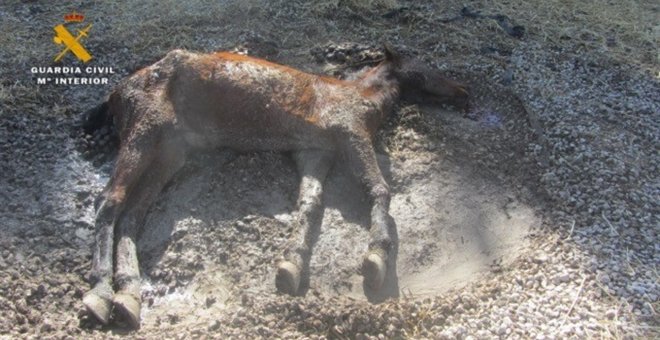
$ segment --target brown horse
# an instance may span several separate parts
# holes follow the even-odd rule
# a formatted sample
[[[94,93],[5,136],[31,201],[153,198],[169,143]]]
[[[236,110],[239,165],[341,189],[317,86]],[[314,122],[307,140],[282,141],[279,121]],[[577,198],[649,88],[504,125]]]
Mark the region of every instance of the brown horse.
[[[442,76],[440,72],[412,58],[405,58],[386,46],[384,61],[350,81],[310,74],[260,59],[225,52],[206,54],[175,50],[156,63],[137,72],[125,79],[96,110],[95,116],[113,120],[119,134],[120,147],[114,171],[102,194],[97,214],[92,273],[93,287],[83,298],[84,305],[100,322],[107,323],[113,306],[135,328],[139,327],[141,303],[136,235],[150,206],[164,186],[183,165],[187,154],[195,148],[226,147],[241,151],[270,150],[293,152],[301,177],[301,181],[294,222],[297,229],[277,268],[276,285],[279,291],[294,295],[298,293],[302,271],[307,268],[312,246],[310,221],[322,211],[322,186],[330,166],[336,158],[342,158],[364,184],[372,203],[369,248],[363,260],[364,282],[376,291],[383,285],[392,238],[389,212],[390,192],[377,163],[372,141],[374,134],[401,95],[465,106],[468,95],[464,86]],[[113,278],[118,292],[113,292]]]

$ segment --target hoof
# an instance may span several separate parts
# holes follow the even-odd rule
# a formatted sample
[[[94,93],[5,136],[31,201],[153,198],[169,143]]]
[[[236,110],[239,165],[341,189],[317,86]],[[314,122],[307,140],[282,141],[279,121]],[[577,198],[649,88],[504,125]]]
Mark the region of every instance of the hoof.
[[[100,296],[93,291],[89,291],[83,298],[83,303],[88,311],[95,316],[98,321],[105,325],[108,324],[112,308],[112,302],[110,298],[105,298]]]
[[[284,261],[279,265],[276,277],[276,286],[278,291],[291,295],[295,295],[298,291],[300,280],[300,269],[296,265],[288,261]]]
[[[123,319],[127,321],[131,328],[135,329],[139,328],[140,324],[140,320],[141,302],[137,299],[131,295],[122,293],[117,293],[113,300],[115,308],[119,314]]]
[[[363,273],[365,282],[371,289],[375,290],[379,290],[383,285],[386,273],[386,264],[382,256],[374,252],[368,254],[363,263]]]

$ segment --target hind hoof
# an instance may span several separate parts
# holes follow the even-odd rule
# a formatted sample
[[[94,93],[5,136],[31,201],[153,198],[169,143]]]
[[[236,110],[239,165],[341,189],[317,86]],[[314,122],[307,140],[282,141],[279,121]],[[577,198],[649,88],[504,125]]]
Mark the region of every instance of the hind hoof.
[[[276,277],[276,286],[278,291],[291,295],[295,295],[298,291],[300,280],[300,269],[296,265],[288,261],[284,261],[279,265]]]
[[[127,321],[130,326],[134,329],[139,328],[140,324],[140,320],[141,302],[137,299],[131,295],[120,293],[115,295],[113,301],[116,309],[123,319]]]
[[[384,282],[386,273],[386,264],[382,256],[376,253],[369,253],[365,259],[363,263],[363,274],[365,282],[371,289],[375,290],[379,290],[382,286]]]
[[[88,311],[99,321],[106,326],[108,324],[112,308],[112,300],[109,298],[105,298],[100,296],[96,293],[90,290],[83,298],[83,303]]]

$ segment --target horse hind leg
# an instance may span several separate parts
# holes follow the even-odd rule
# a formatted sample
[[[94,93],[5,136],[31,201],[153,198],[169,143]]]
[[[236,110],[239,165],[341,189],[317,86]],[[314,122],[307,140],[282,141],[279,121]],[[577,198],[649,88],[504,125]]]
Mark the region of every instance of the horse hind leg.
[[[97,318],[102,324],[108,324],[112,308],[113,289],[112,285],[115,224],[124,211],[128,199],[142,174],[151,162],[153,155],[150,151],[149,145],[155,145],[148,140],[143,140],[142,143],[132,142],[121,148],[113,174],[103,194],[103,198],[98,209],[95,224],[96,229],[91,275],[92,289],[83,296],[83,303],[89,312]]]
[[[183,143],[179,143],[175,140],[169,140],[167,144],[154,151],[158,156],[152,161],[152,165],[146,170],[129,203],[130,207],[117,223],[119,235],[117,239],[115,280],[118,290],[113,299],[115,309],[122,318],[133,328],[139,328],[140,322],[141,301],[140,278],[139,264],[137,255],[136,238],[138,230],[143,223],[148,210],[164,187],[178,170],[183,166],[185,159],[185,147]]]

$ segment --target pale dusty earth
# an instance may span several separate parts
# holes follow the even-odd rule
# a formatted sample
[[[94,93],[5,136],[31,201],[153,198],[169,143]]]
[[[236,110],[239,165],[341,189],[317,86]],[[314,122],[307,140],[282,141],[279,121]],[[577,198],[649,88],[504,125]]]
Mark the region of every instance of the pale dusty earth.
[[[623,10],[596,0],[576,4],[560,2],[408,1],[187,1],[83,2],[2,1],[0,14],[0,132],[0,338],[340,338],[523,339],[584,338],[658,338],[660,186],[658,166],[660,119],[658,50],[657,3],[636,0]],[[472,97],[470,112],[400,103],[375,141],[379,162],[392,191],[391,214],[397,225],[397,246],[384,289],[375,293],[363,287],[359,267],[368,242],[369,206],[360,186],[341,162],[335,165],[326,181],[323,199],[326,206],[303,297],[279,296],[274,285],[275,265],[291,232],[289,223],[299,187],[295,167],[288,155],[275,153],[237,154],[227,150],[210,150],[193,155],[151,209],[139,240],[143,287],[142,328],[132,332],[118,320],[107,327],[98,324],[85,312],[80,299],[88,286],[94,230],[94,202],[112,171],[115,147],[107,135],[84,136],[76,126],[81,113],[99,103],[112,86],[38,86],[31,66],[48,66],[58,47],[52,45],[52,27],[72,8],[84,13],[95,23],[87,44],[97,66],[112,66],[111,85],[177,47],[200,51],[235,50],[314,72],[344,76],[344,66],[377,58],[384,40],[469,84]],[[465,5],[487,14],[507,14],[508,21],[460,16]],[[523,37],[507,35],[506,26],[524,25]]]

